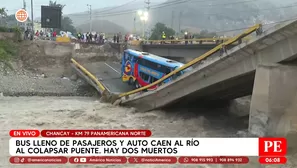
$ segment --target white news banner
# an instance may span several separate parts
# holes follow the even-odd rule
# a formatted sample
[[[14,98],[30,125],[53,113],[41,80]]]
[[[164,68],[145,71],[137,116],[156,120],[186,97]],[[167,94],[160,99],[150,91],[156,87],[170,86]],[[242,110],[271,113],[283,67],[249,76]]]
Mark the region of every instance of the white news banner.
[[[9,142],[9,151],[11,156],[258,156],[258,150],[259,138],[12,138]]]

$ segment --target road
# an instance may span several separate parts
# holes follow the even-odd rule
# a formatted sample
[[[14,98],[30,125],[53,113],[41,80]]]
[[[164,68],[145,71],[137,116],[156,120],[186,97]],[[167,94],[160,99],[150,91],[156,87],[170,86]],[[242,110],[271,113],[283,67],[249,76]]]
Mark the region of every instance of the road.
[[[128,85],[127,83],[123,83],[121,79],[121,64],[113,62],[97,62],[95,63],[90,63],[82,64],[85,68],[98,78],[111,92],[116,93],[121,93],[129,91],[134,89],[133,87]]]

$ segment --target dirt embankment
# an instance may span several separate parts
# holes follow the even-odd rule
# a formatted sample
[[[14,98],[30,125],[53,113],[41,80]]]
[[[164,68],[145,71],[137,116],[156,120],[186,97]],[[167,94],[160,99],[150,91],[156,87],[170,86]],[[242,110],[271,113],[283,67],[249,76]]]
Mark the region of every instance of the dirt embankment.
[[[104,61],[115,62],[120,62],[123,49],[123,48],[124,47],[119,44],[115,44],[109,43],[103,45],[91,44],[76,44],[75,47],[75,53],[73,57],[75,59],[80,62],[85,62],[83,63],[92,62],[100,62]]]
[[[17,57],[12,63],[14,70],[7,73],[0,73],[0,93],[11,96],[29,96],[33,95],[46,96],[76,96],[93,95],[97,93],[87,83],[82,80],[76,78],[70,65],[70,59],[74,58],[81,63],[108,61],[120,61],[120,53],[108,44],[103,45],[85,46],[81,49],[75,50],[75,44],[56,43],[52,41],[39,40],[35,41],[25,41],[18,44],[19,52]]]
[[[27,41],[23,42],[20,46],[20,56],[19,56],[21,63],[23,69],[30,71],[34,73],[46,74],[48,76],[71,76],[70,60],[74,52],[74,48],[73,44],[59,44],[55,42],[39,40],[40,41]]]

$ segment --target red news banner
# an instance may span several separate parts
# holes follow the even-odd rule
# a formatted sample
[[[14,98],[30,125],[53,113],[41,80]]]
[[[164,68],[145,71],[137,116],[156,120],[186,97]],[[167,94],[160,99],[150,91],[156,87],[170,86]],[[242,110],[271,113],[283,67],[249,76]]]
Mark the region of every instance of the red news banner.
[[[258,161],[262,164],[285,164],[287,161],[286,157],[287,143],[285,138],[252,138],[245,142],[250,145],[250,149],[256,147],[256,150],[250,151],[246,155],[242,156],[235,152],[235,156],[216,156],[205,156],[201,155],[201,151],[210,150],[216,144],[215,141],[211,143],[204,143],[205,145],[211,147],[199,150],[192,156],[169,156],[171,154],[159,156],[138,156],[137,154],[126,156],[122,154],[119,156],[81,156],[77,155],[69,157],[65,156],[41,156],[36,155],[32,156],[17,156],[10,151],[11,155],[10,162],[13,164],[64,164],[68,163],[77,164],[127,164],[125,163],[134,164],[177,164],[175,163],[184,164],[246,164],[250,161],[247,156],[260,156]],[[152,134],[150,130],[41,130],[43,131],[35,130],[11,130],[10,135],[13,140],[20,138],[28,140],[38,137],[51,138],[51,140],[65,138],[61,141],[64,142],[66,138],[70,139],[81,138],[88,140],[93,138],[100,139],[121,138],[121,137],[137,139],[142,138],[141,141],[147,141]],[[214,139],[222,141],[230,139],[232,142],[226,141],[222,144],[229,142],[229,146],[234,147],[234,142],[238,142],[242,142],[244,138],[225,138],[193,138],[190,140],[184,140],[184,143],[190,146],[198,147],[200,144],[198,139],[209,139],[210,142]],[[219,152],[218,146],[212,149],[218,149],[218,151],[213,150],[215,155],[217,153],[225,153],[223,152]],[[150,140],[151,145],[157,145],[152,143],[161,141],[161,140]],[[182,154],[189,155],[186,148]],[[169,140],[175,138],[166,138]],[[162,142],[166,141],[167,140],[162,140]],[[179,139],[185,139],[184,137]],[[249,147],[245,149],[248,150]],[[180,140],[181,145],[183,146]],[[199,155],[201,156],[194,156]]]

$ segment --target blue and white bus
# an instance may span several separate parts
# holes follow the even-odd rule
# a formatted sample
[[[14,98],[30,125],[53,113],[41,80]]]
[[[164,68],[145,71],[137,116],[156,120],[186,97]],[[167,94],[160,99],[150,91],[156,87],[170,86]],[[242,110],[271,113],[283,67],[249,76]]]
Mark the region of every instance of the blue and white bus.
[[[130,85],[134,85],[137,89],[138,88],[148,85],[158,80],[172,71],[183,66],[185,64],[172,60],[168,59],[155,55],[149,53],[143,52],[128,49],[124,51],[122,59],[122,68],[121,66],[122,73],[122,82],[126,82]],[[188,68],[180,72],[174,77],[171,77],[163,81],[164,84],[170,81],[174,78],[183,74],[192,68]],[[157,86],[153,86],[148,90],[152,90],[157,88]]]

